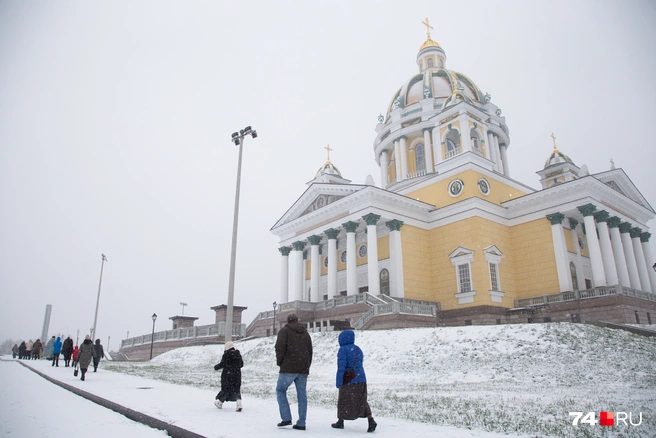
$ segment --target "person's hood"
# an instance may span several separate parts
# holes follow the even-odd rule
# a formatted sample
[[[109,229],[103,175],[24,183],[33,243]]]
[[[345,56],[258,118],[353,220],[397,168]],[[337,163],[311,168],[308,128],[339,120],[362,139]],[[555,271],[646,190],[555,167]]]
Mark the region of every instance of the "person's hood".
[[[88,345],[92,344],[92,341],[89,339],[85,339],[83,342],[83,344],[87,344]]]
[[[59,337],[57,337],[55,342],[61,342],[61,338]]]
[[[96,339],[95,344],[98,345],[100,344],[100,339]]]
[[[339,344],[340,346],[351,345],[349,344],[354,344],[355,336],[355,335],[354,331],[350,330],[345,330],[340,333],[340,334],[338,338]]]
[[[286,324],[286,328],[287,327],[300,334],[307,332],[305,325],[301,324],[298,322],[291,322]]]

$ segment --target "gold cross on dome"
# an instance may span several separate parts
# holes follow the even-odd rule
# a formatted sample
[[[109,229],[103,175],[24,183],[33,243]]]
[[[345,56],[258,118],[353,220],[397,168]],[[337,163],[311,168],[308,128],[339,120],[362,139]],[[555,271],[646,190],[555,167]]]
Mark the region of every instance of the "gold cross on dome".
[[[429,24],[429,19],[427,18],[421,23],[424,24],[426,26],[427,34],[427,39],[431,40],[430,39],[430,30],[434,28]]]
[[[329,144],[323,148],[327,150],[327,161],[330,162],[330,151],[334,149],[330,148]]]
[[[556,137],[554,136],[553,131],[551,135],[551,136],[553,140],[554,146],[554,151],[557,151],[556,141]]]

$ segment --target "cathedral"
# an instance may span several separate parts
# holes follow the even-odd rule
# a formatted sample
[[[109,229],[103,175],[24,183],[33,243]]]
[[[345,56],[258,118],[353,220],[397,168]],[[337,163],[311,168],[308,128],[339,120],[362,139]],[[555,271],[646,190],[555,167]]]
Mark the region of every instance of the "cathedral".
[[[399,327],[562,321],[585,322],[652,323],[656,317],[656,271],[647,224],[656,213],[620,167],[593,174],[560,151],[553,135],[553,151],[546,159],[543,169],[536,169],[541,187],[537,190],[512,178],[507,156],[512,152],[507,120],[488,94],[483,94],[471,78],[447,67],[446,51],[431,36],[427,19],[427,38],[416,55],[417,71],[394,92],[384,114],[379,116],[373,143],[373,157],[380,168],[380,186],[376,186],[370,176],[362,186],[346,179],[328,157],[301,195],[270,230],[279,240],[281,270],[280,291],[273,312],[262,312],[248,328],[249,335],[266,335],[283,325],[285,312],[295,311],[311,330],[327,330],[345,327],[364,329]]]

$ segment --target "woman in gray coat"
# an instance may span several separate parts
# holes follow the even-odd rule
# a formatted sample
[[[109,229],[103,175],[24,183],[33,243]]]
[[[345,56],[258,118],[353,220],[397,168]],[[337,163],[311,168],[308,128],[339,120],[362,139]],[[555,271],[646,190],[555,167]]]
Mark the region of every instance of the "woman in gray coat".
[[[89,335],[87,335],[84,340],[79,349],[79,356],[78,356],[81,373],[81,380],[84,381],[87,370],[95,354],[93,343]]]

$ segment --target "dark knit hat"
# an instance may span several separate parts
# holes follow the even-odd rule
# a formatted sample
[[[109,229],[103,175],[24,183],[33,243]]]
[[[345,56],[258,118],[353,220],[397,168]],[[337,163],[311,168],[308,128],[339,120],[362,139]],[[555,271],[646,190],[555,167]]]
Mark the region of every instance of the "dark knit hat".
[[[289,316],[288,314],[287,321],[289,323],[294,322],[298,322],[299,320],[299,319],[297,315],[298,314],[292,313]]]

